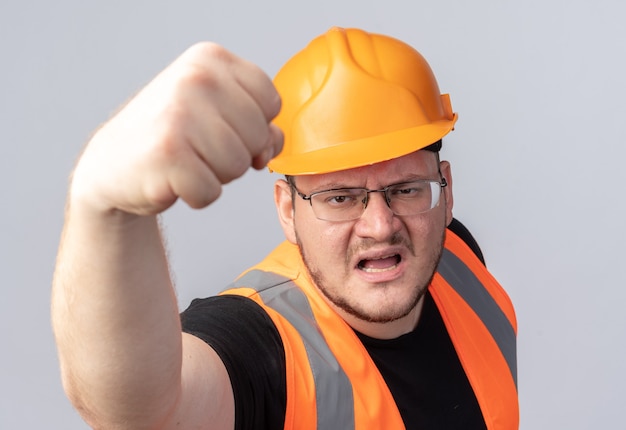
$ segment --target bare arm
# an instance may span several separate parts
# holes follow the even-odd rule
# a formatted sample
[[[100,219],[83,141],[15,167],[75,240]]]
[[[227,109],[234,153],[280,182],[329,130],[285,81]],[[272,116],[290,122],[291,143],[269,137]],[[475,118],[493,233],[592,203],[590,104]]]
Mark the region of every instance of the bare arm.
[[[86,420],[96,428],[216,428],[233,428],[232,391],[224,367],[214,352],[203,342],[181,333],[178,310],[156,216],[180,198],[194,208],[205,207],[219,196],[221,185],[241,176],[249,167],[262,168],[282,146],[282,135],[270,122],[279,110],[280,100],[269,79],[256,67],[211,44],[202,44],[191,48],[158,76],[95,134],[82,155],[73,174],[53,285],[52,317],[66,393]]]

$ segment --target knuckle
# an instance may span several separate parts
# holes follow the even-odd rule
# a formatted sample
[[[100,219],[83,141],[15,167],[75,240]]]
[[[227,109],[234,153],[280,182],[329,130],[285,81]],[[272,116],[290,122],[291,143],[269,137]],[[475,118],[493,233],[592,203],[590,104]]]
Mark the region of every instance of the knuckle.
[[[185,129],[179,126],[183,121],[178,118],[170,118],[169,121],[165,121],[161,124],[160,129],[159,136],[155,144],[155,153],[164,159],[169,160],[174,160],[180,156],[184,148],[184,138],[181,134],[181,130]]]
[[[187,54],[193,58],[197,58],[201,60],[206,59],[217,59],[222,61],[226,60],[230,61],[232,54],[226,49],[222,46],[216,43],[208,41],[204,41],[193,44],[187,51]]]
[[[178,89],[183,95],[190,89],[199,88],[203,88],[204,90],[215,91],[219,89],[220,85],[220,78],[218,73],[214,70],[196,63],[189,63],[180,73],[178,80]]]
[[[274,89],[272,98],[271,99],[268,108],[268,113],[270,118],[275,118],[280,112],[282,108],[282,100],[280,96],[280,95],[276,89]]]
[[[258,127],[254,131],[254,135],[249,139],[248,146],[250,151],[253,156],[258,154],[266,149],[271,140],[271,135],[270,130],[267,126],[263,125]]]
[[[272,142],[274,149],[274,155],[278,155],[278,153],[282,151],[283,146],[284,142],[284,136],[283,131],[279,127],[272,124],[271,129],[270,128]]]
[[[192,208],[197,209],[203,208],[207,206],[219,198],[222,192],[222,186],[215,186],[213,187],[208,187],[204,192],[197,195],[190,196],[186,196],[183,200]]]
[[[170,207],[175,201],[177,197],[171,188],[163,181],[158,181],[154,180],[152,181],[146,181],[143,188],[143,194],[147,203],[148,211],[158,213]]]
[[[189,48],[182,57],[183,61],[180,62],[178,82],[184,88],[203,87],[207,89],[215,90],[219,89],[224,66],[228,66],[233,60],[233,54],[218,44],[211,42],[199,42]]]
[[[227,168],[222,170],[220,175],[220,179],[223,183],[227,183],[244,175],[250,166],[252,162],[252,158],[248,152],[243,150],[241,151],[233,151],[230,158],[226,163]]]

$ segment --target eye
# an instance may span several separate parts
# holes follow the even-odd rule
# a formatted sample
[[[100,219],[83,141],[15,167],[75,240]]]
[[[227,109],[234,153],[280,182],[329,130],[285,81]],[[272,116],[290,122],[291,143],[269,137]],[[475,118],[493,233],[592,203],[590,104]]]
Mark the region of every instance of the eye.
[[[395,198],[405,199],[409,199],[416,198],[424,194],[425,191],[427,191],[426,184],[418,182],[412,182],[414,183],[400,184],[390,190],[391,196]]]
[[[315,196],[317,200],[326,206],[336,209],[348,208],[353,206],[363,199],[362,196],[363,192],[360,190],[345,189],[343,190],[334,190],[320,193]]]
[[[329,205],[336,206],[343,206],[347,205],[352,204],[355,200],[354,196],[342,194],[338,195],[327,196],[324,200],[324,202]]]

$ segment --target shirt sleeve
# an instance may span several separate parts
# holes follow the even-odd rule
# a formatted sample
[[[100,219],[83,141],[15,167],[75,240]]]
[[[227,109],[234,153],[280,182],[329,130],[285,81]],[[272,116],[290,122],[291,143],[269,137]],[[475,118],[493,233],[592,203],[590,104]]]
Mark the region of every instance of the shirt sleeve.
[[[271,319],[259,305],[248,298],[232,295],[219,296],[193,300],[190,305],[181,315],[182,328],[184,332],[191,334],[203,340],[213,348],[223,361],[228,372],[233,389],[235,404],[235,430],[283,429],[286,406],[286,397],[285,356],[281,337]]]

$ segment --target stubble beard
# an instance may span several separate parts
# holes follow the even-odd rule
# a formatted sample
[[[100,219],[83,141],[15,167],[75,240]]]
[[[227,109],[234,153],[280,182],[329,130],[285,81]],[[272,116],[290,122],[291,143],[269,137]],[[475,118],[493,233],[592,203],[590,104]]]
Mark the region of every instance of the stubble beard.
[[[442,255],[446,229],[444,227],[437,244],[433,248],[427,260],[424,270],[427,279],[418,280],[411,292],[411,296],[404,304],[386,312],[373,313],[357,307],[345,298],[332,292],[328,285],[322,270],[310,263],[300,239],[296,233],[297,244],[302,258],[311,278],[317,287],[328,300],[336,306],[351,315],[366,322],[375,323],[389,323],[400,319],[408,315],[418,304],[425,294],[433,278]],[[413,245],[398,235],[391,238],[389,245],[404,244],[413,256],[416,256]],[[346,259],[346,268],[351,255],[360,250],[367,249],[367,245],[363,244],[353,249],[349,250]]]

